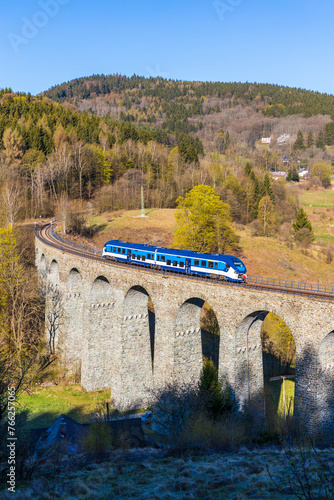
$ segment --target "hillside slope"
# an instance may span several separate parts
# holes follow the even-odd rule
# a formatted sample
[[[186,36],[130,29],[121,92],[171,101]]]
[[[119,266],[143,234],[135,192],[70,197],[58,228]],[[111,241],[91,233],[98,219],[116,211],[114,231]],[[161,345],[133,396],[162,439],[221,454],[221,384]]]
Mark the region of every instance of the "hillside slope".
[[[222,153],[225,148],[221,138],[216,137],[221,132],[229,132],[230,140],[236,143],[244,143],[247,148],[253,148],[257,141],[263,137],[271,136],[272,140],[271,149],[281,135],[290,136],[284,146],[291,146],[295,140],[299,128],[306,134],[310,132],[316,137],[322,129],[326,130],[326,141],[331,145],[334,141],[333,125],[327,125],[334,116],[334,96],[300,89],[267,84],[249,83],[194,82],[166,80],[162,78],[145,78],[134,75],[130,78],[119,75],[94,75],[90,77],[79,78],[54,87],[43,94],[56,101],[72,103],[81,111],[88,111],[96,115],[107,116],[141,126],[153,126],[171,133],[191,133],[199,137],[207,151],[217,149]]]
[[[307,249],[302,249],[290,240],[286,240],[285,235],[281,234],[276,237],[252,237],[250,228],[246,226],[236,225],[236,229],[241,238],[242,253],[241,257],[245,264],[249,275],[323,284],[333,286],[333,263],[328,256],[328,249],[333,248],[334,255],[334,190],[318,190],[314,191],[305,191],[301,196],[300,202],[310,217],[316,238],[315,242]],[[105,242],[111,239],[118,239],[130,242],[172,247],[175,228],[175,209],[150,209],[146,211],[147,217],[141,218],[139,210],[108,212],[92,218],[89,223],[100,229],[96,234],[93,241],[84,241],[101,249]],[[78,241],[83,240],[77,236],[73,238]],[[326,244],[333,245],[327,248]],[[74,237],[66,236],[71,239]]]

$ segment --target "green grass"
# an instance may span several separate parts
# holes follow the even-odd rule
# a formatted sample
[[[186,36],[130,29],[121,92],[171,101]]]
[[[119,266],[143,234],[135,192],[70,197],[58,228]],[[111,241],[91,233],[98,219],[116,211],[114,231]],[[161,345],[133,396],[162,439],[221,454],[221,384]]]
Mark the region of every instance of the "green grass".
[[[18,411],[28,411],[28,415],[27,428],[48,427],[63,413],[76,420],[81,423],[89,421],[90,416],[101,402],[106,401],[110,399],[110,390],[97,391],[93,392],[86,392],[78,385],[72,385],[68,386],[55,386],[47,388],[41,388],[36,390],[31,394],[24,393],[20,395],[18,402]]]
[[[324,233],[318,234],[316,232],[316,237],[320,240],[326,243],[334,245],[334,235],[322,234]]]
[[[311,191],[303,191],[300,196],[300,201],[302,206],[322,207],[334,207],[334,190],[324,190],[319,190]]]

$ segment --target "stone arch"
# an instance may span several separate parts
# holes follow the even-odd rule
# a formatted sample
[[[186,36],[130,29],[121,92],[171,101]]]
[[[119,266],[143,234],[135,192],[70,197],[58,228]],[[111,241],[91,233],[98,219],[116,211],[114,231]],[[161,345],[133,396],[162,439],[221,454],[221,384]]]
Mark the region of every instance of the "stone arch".
[[[84,312],[83,307],[84,303],[83,292],[83,285],[81,273],[79,272],[77,268],[72,268],[67,279],[65,289],[64,312],[64,350],[63,357],[70,372],[75,373],[79,373],[81,368],[81,363],[83,340],[83,316]]]
[[[258,310],[246,316],[237,329],[235,348],[236,360],[234,372],[234,380],[233,387],[240,406],[241,408],[247,403],[256,413],[260,422],[264,425],[265,419],[264,375],[263,350],[261,332],[263,323],[270,311],[266,310]]]
[[[46,257],[44,253],[42,253],[40,260],[39,270],[40,274],[43,278],[45,278],[47,273],[47,262]]]
[[[126,293],[123,306],[122,331],[121,335],[122,339],[122,394],[124,397],[124,406],[126,401],[130,396],[136,401],[135,406],[141,406],[147,402],[149,398],[148,389],[153,388],[154,354],[155,332],[155,327],[154,306],[146,289],[139,285],[131,287]],[[122,401],[119,406],[122,406]]]
[[[59,285],[60,280],[59,277],[59,269],[58,262],[54,259],[53,259],[50,266],[49,273],[49,279],[50,283],[54,283],[55,285]]]
[[[334,378],[334,329],[322,341],[319,347],[318,354],[318,381],[317,385],[318,429],[321,421],[321,436],[327,440],[329,439],[333,442],[334,424],[334,386],[333,382]]]
[[[204,304],[208,304],[204,297],[194,297],[185,301],[179,309],[177,314],[174,332],[174,378],[187,383],[192,383],[198,379],[203,366],[203,358],[206,357],[213,359],[212,352],[206,350],[205,345],[205,335],[201,327],[201,316]],[[216,348],[219,354],[219,342]],[[218,355],[217,357],[217,365],[218,363]]]
[[[116,321],[115,316],[115,303],[114,292],[107,278],[103,276],[98,276],[95,280],[91,288],[89,296],[89,304],[88,335],[86,344],[87,348],[87,352],[82,367],[82,382],[85,388],[89,390],[99,390],[111,387],[111,398],[114,390],[117,394],[116,386],[116,382],[118,378],[117,367],[115,360],[115,354],[118,348],[117,341],[114,329]]]

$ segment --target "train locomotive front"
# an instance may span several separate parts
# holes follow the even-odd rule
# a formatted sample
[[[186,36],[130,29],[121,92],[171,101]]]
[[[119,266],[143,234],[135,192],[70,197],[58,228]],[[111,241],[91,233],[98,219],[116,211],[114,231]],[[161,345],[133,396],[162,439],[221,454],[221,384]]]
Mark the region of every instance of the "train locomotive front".
[[[169,249],[146,245],[129,243],[117,240],[111,240],[104,245],[102,254],[103,258],[150,267],[177,272],[204,276],[236,282],[242,282],[247,279],[246,268],[243,262],[237,257],[229,255],[211,254],[206,254],[192,251]]]

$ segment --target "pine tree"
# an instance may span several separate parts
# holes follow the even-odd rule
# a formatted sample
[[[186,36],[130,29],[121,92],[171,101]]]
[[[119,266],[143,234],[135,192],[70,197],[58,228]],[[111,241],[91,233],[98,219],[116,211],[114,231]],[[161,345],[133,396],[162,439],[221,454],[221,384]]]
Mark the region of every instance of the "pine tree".
[[[252,170],[251,167],[251,166],[249,162],[247,162],[245,166],[245,173],[249,178]]]
[[[313,146],[314,144],[314,140],[313,136],[312,131],[310,131],[307,138],[307,147],[309,148]]]
[[[286,179],[287,182],[291,181],[298,182],[300,181],[299,175],[297,170],[295,166],[293,166],[289,171],[287,176]]]
[[[297,138],[294,144],[294,149],[297,150],[301,150],[305,149],[304,138],[303,139],[303,134],[301,130],[298,130],[297,137]]]
[[[326,143],[327,145],[331,145],[334,144],[334,121],[327,123],[325,127],[326,139]]]
[[[325,147],[325,138],[324,134],[322,130],[320,130],[318,135],[316,143],[316,147],[320,149],[324,149]]]
[[[225,148],[224,148],[225,150],[228,149],[228,148],[230,144],[230,135],[228,131],[227,130],[225,137]]]
[[[296,215],[295,222],[294,220],[293,227],[295,233],[302,229],[306,228],[307,229],[313,234],[313,229],[309,218],[303,208],[300,208]]]
[[[255,177],[254,184],[254,191],[253,195],[252,206],[253,218],[256,219],[258,215],[258,209],[259,203],[261,199],[261,192],[259,183],[256,177],[254,176]]]
[[[275,196],[273,191],[271,187],[270,177],[268,173],[266,173],[264,180],[264,185],[266,193],[267,194],[269,195],[270,199],[272,202],[275,201]]]
[[[212,360],[204,359],[203,368],[201,372],[198,387],[200,401],[204,411],[209,418],[214,419],[224,416],[231,415],[236,409],[236,405],[231,388],[227,383],[223,383],[218,380],[218,372]]]

